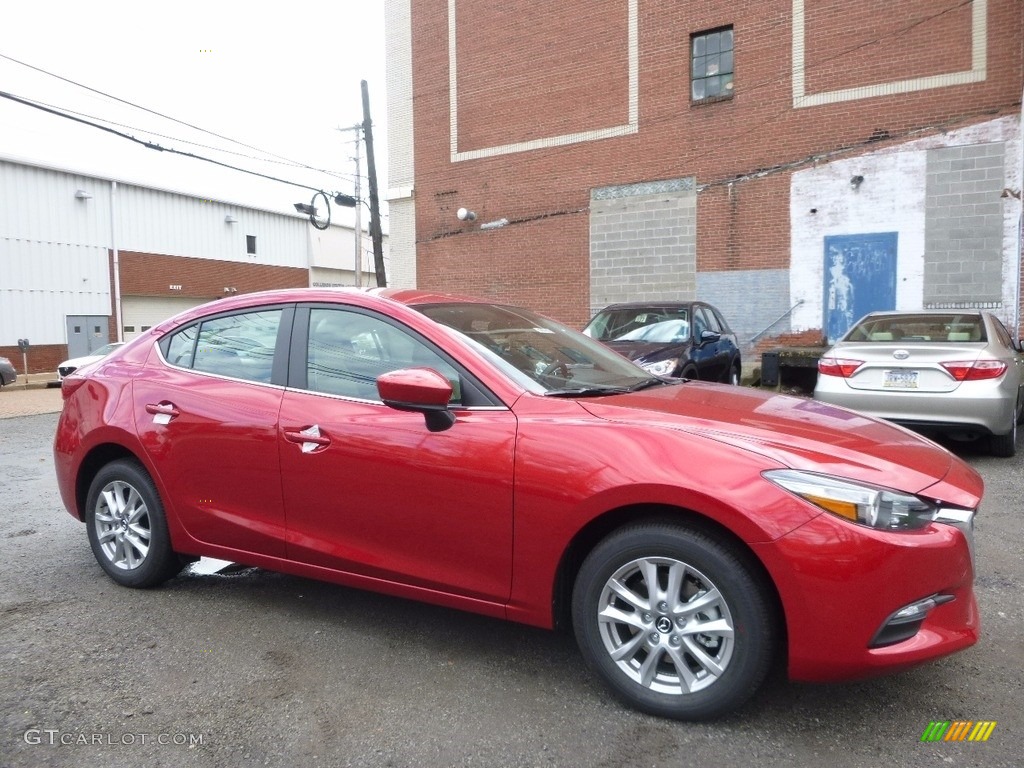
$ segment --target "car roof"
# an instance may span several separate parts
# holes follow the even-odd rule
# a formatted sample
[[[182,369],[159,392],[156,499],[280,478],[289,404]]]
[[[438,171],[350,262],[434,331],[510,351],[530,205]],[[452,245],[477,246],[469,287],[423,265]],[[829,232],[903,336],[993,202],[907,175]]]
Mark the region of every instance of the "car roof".
[[[607,305],[598,312],[619,309],[666,308],[672,308],[690,306],[696,304],[701,304],[708,305],[704,302],[695,300],[693,301],[664,301],[642,302],[624,302]]]
[[[928,308],[930,309],[912,310],[881,310],[868,313],[863,317],[893,317],[927,315],[974,315],[979,316],[992,314],[989,312],[975,308],[950,308],[946,309],[938,308]]]

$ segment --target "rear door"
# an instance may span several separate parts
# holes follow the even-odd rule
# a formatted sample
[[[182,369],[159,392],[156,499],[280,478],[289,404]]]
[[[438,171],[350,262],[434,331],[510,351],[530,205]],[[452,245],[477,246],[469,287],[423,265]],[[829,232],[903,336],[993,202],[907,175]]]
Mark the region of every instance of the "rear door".
[[[168,494],[168,502],[189,535],[200,541],[235,551],[283,557],[285,532],[276,424],[283,392],[284,355],[279,355],[280,382],[276,383],[273,367],[279,341],[286,344],[293,310],[290,305],[247,310],[208,319],[180,329],[159,344],[160,360],[152,360],[145,376],[138,377],[133,384],[136,428]]]
[[[504,406],[467,396],[482,391],[451,357],[412,330],[385,317],[362,310],[327,305],[299,307],[287,390],[282,401],[279,438],[283,489],[289,532],[289,559],[367,577],[497,602],[506,602],[510,593],[513,522],[512,487],[517,418]],[[458,418],[450,430],[434,433],[428,431],[422,414],[394,410],[380,402],[375,380],[382,372],[424,365],[441,373],[454,384],[452,408]]]

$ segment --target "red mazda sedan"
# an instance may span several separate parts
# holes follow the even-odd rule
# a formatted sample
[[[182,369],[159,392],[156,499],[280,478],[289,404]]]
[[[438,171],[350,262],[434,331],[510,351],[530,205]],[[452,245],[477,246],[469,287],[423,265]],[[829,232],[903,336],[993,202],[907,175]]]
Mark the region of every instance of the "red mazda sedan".
[[[306,290],[241,295],[193,309],[155,327],[84,372],[66,377],[54,451],[64,505],[85,527],[96,559],[113,581],[128,587],[151,587],[173,577],[190,561],[208,556],[542,626],[572,625],[585,661],[620,699],[648,713],[683,719],[709,718],[736,709],[754,693],[777,658],[784,654],[792,679],[826,681],[897,670],[968,647],[978,639],[979,621],[972,585],[972,524],[983,491],[980,476],[953,455],[904,429],[826,404],[740,388],[654,377],[592,339],[524,309],[412,291]]]

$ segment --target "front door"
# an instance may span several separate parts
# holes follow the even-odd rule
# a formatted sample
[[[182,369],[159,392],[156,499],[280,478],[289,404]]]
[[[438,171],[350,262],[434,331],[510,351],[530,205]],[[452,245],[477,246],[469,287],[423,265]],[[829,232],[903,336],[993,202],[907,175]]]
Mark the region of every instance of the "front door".
[[[824,325],[830,345],[842,337],[857,320],[870,312],[895,309],[897,256],[897,232],[860,234],[825,237],[824,248]]]
[[[285,391],[280,414],[280,454],[289,543],[289,559],[388,582],[395,582],[495,602],[507,602],[511,587],[513,463],[517,418],[504,408],[463,409],[459,405],[460,372],[417,335],[376,316],[335,308],[312,308],[308,318],[308,342],[291,352],[305,358],[298,385]],[[422,414],[391,409],[379,400],[374,378],[385,371],[420,366],[435,369],[455,384],[452,407],[458,419],[446,432],[429,432]]]

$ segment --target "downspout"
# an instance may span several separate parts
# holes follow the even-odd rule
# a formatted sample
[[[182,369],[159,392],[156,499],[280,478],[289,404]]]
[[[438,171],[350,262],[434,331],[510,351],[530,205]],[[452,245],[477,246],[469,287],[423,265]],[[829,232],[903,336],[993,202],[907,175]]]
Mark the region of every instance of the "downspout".
[[[123,341],[123,330],[119,266],[119,254],[116,235],[116,201],[117,181],[111,181],[110,198],[110,238],[112,257],[113,285],[113,298],[116,328],[116,341]]]

